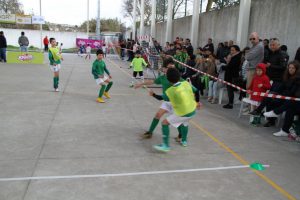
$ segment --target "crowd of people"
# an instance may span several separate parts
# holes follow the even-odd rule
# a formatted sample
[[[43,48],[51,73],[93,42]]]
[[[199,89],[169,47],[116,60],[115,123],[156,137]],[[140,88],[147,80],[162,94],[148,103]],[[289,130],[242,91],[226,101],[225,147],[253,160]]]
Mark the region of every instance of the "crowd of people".
[[[207,101],[213,104],[218,103],[218,90],[223,87],[227,88],[228,103],[222,106],[225,109],[233,109],[234,103],[234,96],[239,94],[239,100],[242,101],[246,98],[249,105],[244,111],[244,115],[252,115],[251,125],[257,126],[261,123],[261,119],[264,115],[266,122],[262,125],[265,127],[275,126],[275,121],[281,114],[285,112],[285,116],[282,129],[272,135],[277,136],[289,136],[289,138],[299,140],[299,136],[297,136],[298,128],[290,129],[294,123],[294,117],[300,113],[300,102],[288,100],[264,97],[256,95],[252,92],[278,94],[283,96],[300,98],[300,71],[298,70],[300,66],[300,47],[297,51],[295,58],[291,60],[288,54],[286,45],[281,45],[278,38],[266,39],[262,40],[257,33],[255,32],[250,35],[249,40],[252,46],[242,49],[231,40],[219,43],[216,50],[211,37],[208,39],[207,44],[194,50],[190,40],[178,37],[172,42],[166,42],[164,48],[153,38],[153,45],[156,51],[164,59],[170,55],[176,60],[202,72],[218,78],[220,80],[224,80],[248,91],[247,93],[236,89],[219,81],[185,66],[175,61],[175,66],[180,73],[182,79],[189,80],[198,92],[195,93],[197,103],[202,95]],[[140,55],[140,48],[138,43],[130,40],[125,49],[131,49],[128,51],[128,61],[132,61],[137,50]]]

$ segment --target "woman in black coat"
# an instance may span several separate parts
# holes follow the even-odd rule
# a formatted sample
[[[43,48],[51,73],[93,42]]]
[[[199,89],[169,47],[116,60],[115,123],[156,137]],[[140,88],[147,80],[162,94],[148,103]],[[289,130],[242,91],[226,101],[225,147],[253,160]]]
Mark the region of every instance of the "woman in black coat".
[[[225,70],[225,81],[232,83],[234,83],[234,81],[238,79],[239,75],[240,68],[241,62],[242,54],[240,51],[240,50],[239,46],[235,45],[233,45],[230,49],[230,55],[227,59],[228,64],[221,69]],[[230,109],[234,108],[233,107],[234,95],[234,88],[230,87],[232,86],[227,86],[227,88],[229,103],[223,106],[223,108]]]

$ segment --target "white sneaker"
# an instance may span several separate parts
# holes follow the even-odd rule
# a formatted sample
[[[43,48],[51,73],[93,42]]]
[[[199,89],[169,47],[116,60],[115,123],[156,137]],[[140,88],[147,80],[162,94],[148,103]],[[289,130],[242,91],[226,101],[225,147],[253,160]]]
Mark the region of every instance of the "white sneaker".
[[[270,112],[265,112],[264,115],[266,117],[270,117],[268,118],[274,117],[278,118],[280,116],[276,114],[275,115],[274,111],[268,111]]]
[[[288,133],[287,133],[281,129],[279,132],[273,133],[274,136],[281,137],[287,137],[288,135]]]
[[[55,88],[55,92],[59,92],[59,89],[57,88]]]

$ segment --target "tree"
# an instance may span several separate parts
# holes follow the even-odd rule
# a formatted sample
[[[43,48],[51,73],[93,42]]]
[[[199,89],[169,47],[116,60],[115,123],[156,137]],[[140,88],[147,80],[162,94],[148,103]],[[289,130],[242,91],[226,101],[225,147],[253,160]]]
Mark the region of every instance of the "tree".
[[[124,29],[124,25],[116,18],[114,19],[101,19],[100,22],[100,26],[101,32],[106,31],[116,32],[120,32]],[[90,28],[89,32],[95,32],[96,28],[96,19],[93,19],[89,20],[89,28]],[[85,21],[85,22],[81,24],[80,29],[83,31],[87,30],[86,29],[87,21]]]
[[[213,10],[216,10],[226,7],[238,5],[240,2],[240,0],[208,0],[208,3],[206,8],[206,12]]]
[[[23,10],[21,8],[22,4],[17,0],[0,0],[0,12],[2,12],[12,14],[22,14],[23,12]]]
[[[157,0],[156,17],[156,21],[163,21],[166,19],[167,13],[167,0]],[[123,0],[123,16],[126,17],[133,19],[133,0]],[[151,0],[145,0],[145,16],[144,14],[145,20],[145,25],[150,25],[151,13]],[[181,6],[185,4],[187,2],[185,1],[190,1],[192,0],[174,0],[173,13],[172,18],[174,19],[175,16],[178,12]],[[140,17],[140,1],[142,0],[138,0],[137,3],[137,19],[141,18]]]

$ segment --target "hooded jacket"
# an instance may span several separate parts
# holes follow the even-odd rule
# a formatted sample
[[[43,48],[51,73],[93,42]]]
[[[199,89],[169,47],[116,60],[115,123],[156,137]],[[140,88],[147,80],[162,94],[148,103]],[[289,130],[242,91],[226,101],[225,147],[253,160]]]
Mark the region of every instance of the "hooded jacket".
[[[255,75],[249,88],[249,90],[251,90],[254,92],[265,92],[271,88],[270,80],[268,76],[266,74],[266,64],[262,63],[259,63],[256,67],[256,69],[261,69],[263,72],[261,76]],[[254,95],[251,95],[251,100],[258,101],[258,102],[262,101],[263,97]],[[260,84],[262,84],[262,87],[259,87]]]

